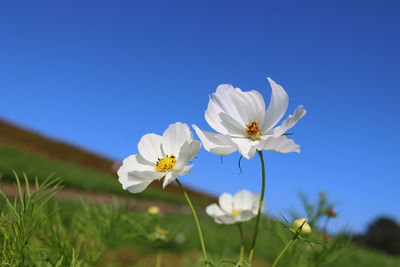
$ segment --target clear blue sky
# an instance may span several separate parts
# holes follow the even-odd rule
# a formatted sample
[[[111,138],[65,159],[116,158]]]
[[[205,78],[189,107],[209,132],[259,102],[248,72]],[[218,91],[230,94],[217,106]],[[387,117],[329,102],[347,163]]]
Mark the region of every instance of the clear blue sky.
[[[41,1],[15,1],[0,2],[0,116],[6,119],[53,137],[70,142],[118,160],[137,152],[137,143],[141,136],[150,132],[161,134],[168,124],[178,121],[194,124],[205,130],[211,130],[204,118],[209,96],[220,83],[231,83],[243,90],[258,89],[269,102],[270,90],[266,79],[267,75],[283,85],[290,97],[288,112],[292,112],[297,105],[303,104],[309,113],[295,126],[293,137],[303,151],[299,154],[265,153],[267,174],[266,209],[276,216],[278,211],[288,213],[289,209],[299,207],[298,191],[303,191],[315,199],[319,190],[326,190],[330,198],[336,202],[340,215],[338,226],[348,225],[359,232],[378,215],[390,215],[400,221],[399,121],[400,23],[398,1],[200,1]],[[195,161],[193,174],[180,179],[187,184],[214,194],[225,192],[233,193],[243,188],[259,192],[260,182],[259,158],[242,161],[243,173],[239,176],[237,167],[238,153],[225,157],[223,165],[219,158],[202,150]]]

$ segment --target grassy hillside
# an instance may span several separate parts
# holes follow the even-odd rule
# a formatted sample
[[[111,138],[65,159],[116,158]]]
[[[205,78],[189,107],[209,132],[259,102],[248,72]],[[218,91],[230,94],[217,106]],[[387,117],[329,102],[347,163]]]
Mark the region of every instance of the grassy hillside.
[[[180,204],[185,203],[183,198],[175,194],[160,190],[150,188],[139,194],[131,194],[123,189],[115,176],[104,173],[91,169],[85,168],[69,163],[54,159],[51,159],[41,155],[25,151],[0,142],[0,171],[3,180],[10,181],[15,181],[13,170],[20,174],[25,173],[31,178],[36,176],[40,181],[54,173],[54,177],[61,176],[65,186],[95,192],[101,192],[110,193],[116,195],[128,196],[134,198],[146,198]]]
[[[0,172],[4,172],[5,176],[9,178],[10,170],[14,169],[18,171],[23,171],[39,177],[45,177],[54,172],[57,176],[62,176],[64,181],[67,186],[90,190],[121,194],[121,188],[117,180],[115,167],[113,168],[117,163],[103,156],[98,155],[75,146],[43,136],[26,129],[21,128],[0,119]],[[164,190],[161,182],[154,182],[150,187],[149,193],[140,194],[139,197],[148,197],[165,199],[165,196],[170,199],[182,199],[182,194],[179,188],[171,185]],[[215,198],[204,193],[189,188],[185,188],[194,201],[209,203],[214,202]]]
[[[9,144],[24,150],[29,151],[35,154],[39,154],[57,160],[71,163],[83,167],[96,170],[104,173],[113,174],[112,169],[113,161],[104,157],[97,155],[78,147],[46,137],[26,129],[16,126],[11,123],[4,121],[0,119],[0,140],[2,143]]]

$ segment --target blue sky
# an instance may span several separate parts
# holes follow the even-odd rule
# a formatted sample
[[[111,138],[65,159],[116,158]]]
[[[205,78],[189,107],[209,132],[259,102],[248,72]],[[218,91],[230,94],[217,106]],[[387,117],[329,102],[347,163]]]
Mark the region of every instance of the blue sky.
[[[210,130],[204,118],[209,96],[220,83],[230,83],[244,90],[257,89],[269,104],[270,90],[265,77],[270,76],[284,87],[290,97],[288,114],[302,103],[309,112],[293,129],[295,142],[301,145],[302,152],[298,154],[264,153],[267,169],[266,210],[273,214],[300,208],[298,192],[302,191],[315,199],[319,190],[327,190],[329,198],[336,202],[340,216],[336,225],[331,225],[332,231],[347,225],[359,232],[378,215],[389,215],[400,221],[399,196],[400,181],[399,160],[399,119],[400,21],[398,17],[399,3],[394,1],[224,1],[45,1],[1,1],[0,6],[0,117],[55,138],[61,139],[118,160],[137,152],[137,143],[142,135],[152,132],[160,134],[172,123],[178,121],[197,124],[201,129]],[[225,192],[235,193],[244,187],[256,193],[260,188],[260,168],[258,158],[242,161],[243,173],[238,175],[238,153],[225,157],[222,165],[219,158],[202,150],[195,161],[193,176],[187,175],[181,179],[184,183],[216,195]]]

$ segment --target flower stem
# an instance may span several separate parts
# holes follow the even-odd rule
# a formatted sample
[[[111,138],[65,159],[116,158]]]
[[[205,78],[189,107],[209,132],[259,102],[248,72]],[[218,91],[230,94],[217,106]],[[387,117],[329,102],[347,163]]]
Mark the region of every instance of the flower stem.
[[[249,255],[249,262],[251,265],[253,258],[255,246],[258,233],[259,225],[260,223],[264,197],[265,191],[265,167],[264,162],[263,155],[262,151],[257,151],[259,155],[261,161],[262,173],[262,181],[261,194],[256,222],[254,231],[253,238]]]
[[[206,250],[202,233],[200,225],[196,213],[192,204],[183,186],[177,178],[176,181],[183,192],[184,195],[192,212],[196,225],[200,241],[203,254],[203,257],[204,263],[206,267],[208,266],[208,262]]]
[[[244,237],[243,233],[242,224],[240,223],[238,223],[239,233],[240,231],[241,242],[240,253],[239,262],[242,262],[243,261],[245,245],[244,241]]]
[[[326,234],[326,231],[328,223],[330,218],[328,217],[327,217],[323,227],[322,229],[322,233],[325,234]]]
[[[160,249],[157,253],[156,263],[156,267],[161,267],[162,261],[162,252]]]
[[[288,242],[279,255],[275,260],[272,266],[273,267],[275,267],[278,263],[281,258],[285,253],[286,251],[290,246],[297,238],[296,236],[294,237]]]

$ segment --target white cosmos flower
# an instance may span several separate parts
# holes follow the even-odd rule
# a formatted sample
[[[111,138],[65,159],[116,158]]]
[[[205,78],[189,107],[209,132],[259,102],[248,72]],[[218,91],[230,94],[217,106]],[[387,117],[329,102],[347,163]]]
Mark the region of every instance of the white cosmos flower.
[[[235,152],[237,149],[241,155],[248,159],[252,159],[256,151],[267,150],[285,153],[292,152],[300,152],[299,146],[292,140],[283,135],[286,131],[294,126],[300,118],[301,118],[307,113],[303,106],[298,106],[293,114],[283,121],[280,126],[273,128],[282,118],[286,112],[288,105],[288,95],[282,87],[269,78],[268,78],[272,91],[270,103],[267,110],[265,110],[265,103],[261,94],[255,90],[244,92],[239,89],[227,84],[220,85],[210,98],[208,107],[205,113],[205,118],[209,125],[220,134],[200,130],[195,124],[193,126],[203,145],[207,151],[217,155],[226,155]]]
[[[119,177],[119,181],[124,189],[134,193],[142,192],[151,182],[164,178],[163,187],[167,186],[171,182],[178,177],[187,174],[193,165],[185,165],[193,159],[201,147],[201,142],[193,140],[193,135],[187,124],[178,122],[170,125],[165,131],[162,136],[155,134],[147,134],[143,136],[138,144],[139,154],[132,155],[126,158],[117,173]]]
[[[215,204],[208,205],[206,209],[206,213],[210,216],[214,218],[216,223],[221,224],[235,224],[233,223],[248,221],[257,216],[260,198],[260,194],[253,194],[247,190],[241,190],[233,196],[227,193],[223,193],[219,198],[219,205]]]

